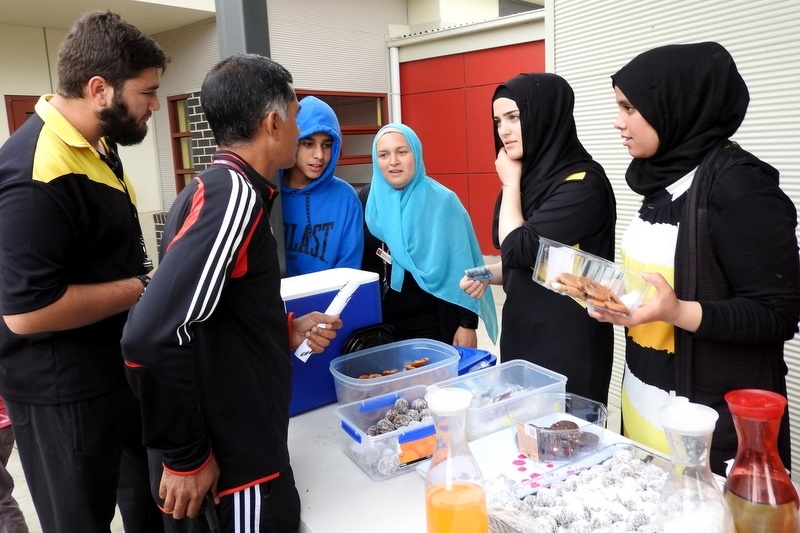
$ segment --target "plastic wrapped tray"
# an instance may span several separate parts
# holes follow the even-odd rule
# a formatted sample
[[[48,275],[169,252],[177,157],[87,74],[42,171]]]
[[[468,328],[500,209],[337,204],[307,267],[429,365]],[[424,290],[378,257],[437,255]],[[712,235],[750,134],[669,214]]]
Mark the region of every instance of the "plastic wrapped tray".
[[[603,447],[591,454],[552,470],[540,476],[533,482],[524,483],[503,489],[502,493],[486,494],[489,499],[489,532],[494,533],[527,533],[537,530],[537,524],[527,516],[524,510],[527,506],[536,507],[536,502],[519,502],[524,498],[536,498],[539,490],[574,476],[578,476],[584,471],[605,462],[620,452],[629,452],[633,459],[641,461],[645,467],[654,469],[649,474],[657,473],[652,482],[660,485],[666,478],[671,469],[671,462],[667,457],[657,452],[649,450],[632,443],[624,442]],[[660,487],[649,487],[648,491],[661,491]],[[653,516],[639,516],[647,520],[652,521]]]
[[[636,444],[624,442],[626,443],[617,443],[602,447],[592,453],[565,464],[546,473],[533,480],[515,485],[512,490],[516,497],[521,498],[536,493],[541,487],[548,487],[557,481],[562,481],[568,477],[573,476],[596,465],[604,462],[620,451],[629,451],[633,457],[647,464],[652,464],[667,472],[671,471],[671,462],[668,457],[653,450],[649,450]]]
[[[639,306],[653,289],[652,285],[644,280],[639,272],[633,271],[615,263],[565,244],[540,237],[539,249],[532,277],[534,281],[557,293],[574,298],[587,306],[622,315],[628,315],[631,310]]]
[[[517,420],[516,440],[520,453],[537,461],[556,461],[573,460],[593,452],[602,446],[604,430],[608,412],[605,405],[581,396],[568,393],[563,394],[548,394],[543,397],[543,404],[549,405],[552,411],[533,420],[527,419]]]

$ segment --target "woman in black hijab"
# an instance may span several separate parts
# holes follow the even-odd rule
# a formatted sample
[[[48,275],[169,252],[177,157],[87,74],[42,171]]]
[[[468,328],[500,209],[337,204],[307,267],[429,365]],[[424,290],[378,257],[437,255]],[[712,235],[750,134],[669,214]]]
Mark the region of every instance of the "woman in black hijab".
[[[613,260],[616,212],[613,191],[602,167],[595,162],[579,141],[573,116],[574,94],[568,83],[556,74],[534,73],[516,76],[497,88],[492,99],[495,131],[496,168],[503,187],[495,207],[493,234],[495,244],[501,251],[501,262],[489,266],[495,284],[502,284],[507,297],[503,309],[500,349],[502,360],[524,359],[567,376],[566,390],[606,404],[613,361],[613,328],[590,319],[584,307],[535,283],[532,274],[541,236],[578,247],[585,251]],[[462,287],[473,296],[481,297],[487,283],[462,279]]]
[[[795,206],[778,186],[778,171],[729,140],[743,121],[749,101],[748,90],[727,50],[715,42],[660,47],[641,54],[612,76],[619,112],[615,125],[633,158],[625,176],[630,188],[643,196],[642,207],[622,237],[621,254],[626,265],[644,272],[658,293],[626,319],[593,311],[595,318],[626,326],[626,364],[622,399],[623,426],[628,437],[664,451],[669,451],[657,417],[660,407],[669,400],[671,391],[717,410],[720,416],[713,435],[711,466],[716,473],[724,474],[726,460],[733,459],[737,448],[736,433],[723,395],[732,389],[755,388],[786,394],[784,342],[794,336],[800,316],[800,269],[795,231],[797,220]],[[785,466],[790,469],[788,413],[784,416],[778,446]]]

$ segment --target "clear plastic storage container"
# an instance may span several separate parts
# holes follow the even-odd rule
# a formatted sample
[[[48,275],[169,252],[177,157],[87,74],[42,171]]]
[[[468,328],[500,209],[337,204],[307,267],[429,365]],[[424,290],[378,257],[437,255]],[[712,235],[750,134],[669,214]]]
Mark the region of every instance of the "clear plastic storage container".
[[[570,461],[595,451],[602,446],[604,430],[608,413],[606,405],[575,394],[564,394],[546,394],[541,397],[542,405],[548,405],[550,410],[538,418],[517,420],[516,442],[520,453],[537,461]]]
[[[565,244],[540,237],[540,243],[532,278],[536,282],[557,293],[575,298],[588,306],[619,314],[626,315],[641,304],[653,289],[652,285],[644,280],[639,272],[633,271],[615,263]]]
[[[451,345],[429,339],[412,339],[387,344],[359,351],[333,359],[330,364],[330,371],[333,376],[337,400],[341,403],[348,403],[373,397],[416,385],[429,385],[458,376],[459,352]],[[392,370],[397,372],[384,375]],[[424,364],[419,363],[424,360]]]
[[[530,420],[552,412],[552,407],[546,395],[550,393],[564,393],[567,379],[564,375],[557,373],[523,360],[511,360],[497,365],[438,383],[439,387],[457,386],[469,390],[474,397],[467,418],[467,439],[471,441],[511,426],[518,420]]]
[[[425,460],[433,454],[436,444],[436,434],[432,416],[428,413],[422,413],[418,422],[379,433],[387,427],[379,428],[379,423],[385,419],[388,411],[392,410],[401,415],[395,407],[399,399],[404,399],[409,409],[415,400],[424,399],[428,385],[418,385],[387,394],[337,407],[334,412],[340,419],[344,434],[341,440],[344,452],[375,481],[381,481],[414,470],[413,465]]]

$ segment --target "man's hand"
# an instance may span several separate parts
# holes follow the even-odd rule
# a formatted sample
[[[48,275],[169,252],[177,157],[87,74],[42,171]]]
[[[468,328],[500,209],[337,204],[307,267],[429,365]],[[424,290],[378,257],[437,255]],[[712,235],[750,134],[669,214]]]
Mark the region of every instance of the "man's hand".
[[[341,328],[343,324],[338,315],[326,315],[320,312],[313,312],[293,320],[291,345],[293,350],[301,345],[304,340],[308,340],[308,345],[313,353],[321,353],[330,343],[330,341],[336,337],[336,330]]]
[[[213,494],[215,503],[219,502],[217,495],[217,483],[220,471],[213,454],[207,464],[196,473],[189,475],[180,475],[172,473],[165,468],[163,471],[158,496],[164,500],[163,509],[165,513],[171,514],[174,519],[179,520],[187,516],[193,518],[199,514],[205,496],[210,490]]]

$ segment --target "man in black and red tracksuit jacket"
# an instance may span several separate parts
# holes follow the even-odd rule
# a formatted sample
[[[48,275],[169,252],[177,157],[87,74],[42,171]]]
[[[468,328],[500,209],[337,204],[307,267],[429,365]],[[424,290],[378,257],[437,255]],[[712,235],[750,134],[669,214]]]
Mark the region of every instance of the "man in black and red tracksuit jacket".
[[[280,293],[280,267],[268,213],[277,192],[265,177],[293,164],[296,150],[298,106],[290,75],[283,67],[260,55],[241,54],[222,61],[206,76],[201,93],[203,108],[220,147],[211,166],[186,186],[170,209],[162,240],[159,269],[141,299],[131,310],[123,335],[122,345],[128,379],[142,406],[144,441],[150,452],[156,494],[164,512],[172,514],[176,531],[205,531],[204,521],[183,518],[196,516],[207,491],[218,497],[217,514],[223,531],[286,532],[298,529],[300,505],[289,461],[287,442],[291,380],[290,351],[307,337],[315,353],[327,346],[342,321],[316,312],[297,319],[286,315]],[[321,323],[332,326],[328,329],[315,327]]]

